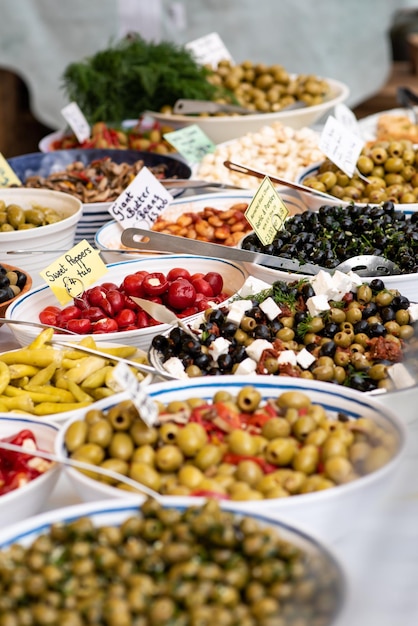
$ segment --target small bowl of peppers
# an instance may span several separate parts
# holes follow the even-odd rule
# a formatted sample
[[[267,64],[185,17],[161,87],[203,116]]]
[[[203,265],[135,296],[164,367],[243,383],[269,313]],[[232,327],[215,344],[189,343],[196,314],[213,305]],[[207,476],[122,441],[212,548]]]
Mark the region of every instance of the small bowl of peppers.
[[[5,416],[0,413],[0,447],[2,442],[13,444],[24,448],[27,452],[17,452],[0,448],[0,528],[36,514],[42,510],[58,479],[61,469],[60,465],[33,455],[36,450],[53,453],[59,426],[47,421],[40,421],[32,417]]]
[[[227,300],[236,294],[244,284],[247,274],[240,264],[218,259],[187,255],[168,255],[157,257],[150,257],[110,264],[107,273],[102,281],[84,290],[82,294],[63,307],[59,306],[52,291],[46,285],[33,290],[30,294],[17,299],[6,313],[9,319],[39,322],[69,330],[83,337],[92,336],[97,343],[112,342],[133,345],[147,351],[154,336],[170,328],[171,324],[161,323],[135,302],[134,298],[141,298],[155,304],[162,304],[178,319],[186,322],[196,317],[209,307]],[[11,329],[19,343],[23,346],[34,340],[38,332],[36,328],[13,325]]]

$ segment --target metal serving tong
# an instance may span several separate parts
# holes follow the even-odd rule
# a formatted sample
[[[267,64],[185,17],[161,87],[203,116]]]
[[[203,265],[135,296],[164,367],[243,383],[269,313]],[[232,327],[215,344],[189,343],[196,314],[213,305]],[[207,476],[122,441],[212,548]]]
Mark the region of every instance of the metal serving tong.
[[[235,113],[243,115],[263,114],[259,111],[237,105],[223,104],[211,101],[188,99],[178,99],[173,106],[173,113],[176,114],[189,115],[203,113],[213,114],[220,113]],[[278,112],[291,110],[306,107],[307,105],[302,101],[297,101],[279,110]]]
[[[188,254],[259,264],[276,269],[311,275],[315,275],[321,270],[332,274],[336,269],[345,272],[352,270],[361,276],[384,276],[399,273],[399,269],[392,261],[372,255],[363,255],[351,258],[341,263],[336,267],[331,269],[310,263],[300,263],[299,261],[277,256],[211,243],[188,239],[173,235],[169,235],[139,228],[127,228],[122,232],[121,240],[124,245],[146,252],[173,253],[184,253],[186,249]]]

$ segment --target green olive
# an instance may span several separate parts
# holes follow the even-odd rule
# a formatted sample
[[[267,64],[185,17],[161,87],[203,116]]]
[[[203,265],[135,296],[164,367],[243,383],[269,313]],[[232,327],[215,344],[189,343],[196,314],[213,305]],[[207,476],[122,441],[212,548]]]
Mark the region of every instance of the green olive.
[[[292,462],[292,466],[295,470],[303,473],[307,475],[313,474],[316,470],[319,459],[319,454],[317,446],[310,444],[306,445],[296,452]]]
[[[175,443],[177,435],[180,429],[178,425],[172,422],[168,422],[161,425],[159,429],[159,436],[160,440],[164,443]]]
[[[109,471],[114,472],[126,476],[128,475],[129,467],[128,463],[121,459],[112,458],[108,458],[103,461],[100,465],[100,467]],[[119,478],[114,478],[107,476],[102,475],[100,478],[102,481],[110,484],[115,485],[119,482]]]
[[[238,407],[241,411],[250,413],[255,411],[258,407],[260,403],[262,397],[260,392],[254,387],[250,386],[244,386],[238,393],[236,401]]]
[[[134,450],[134,443],[131,436],[126,432],[120,431],[114,433],[111,440],[108,448],[109,454],[112,457],[127,461],[131,458]]]
[[[74,451],[84,444],[87,440],[88,426],[86,422],[82,420],[76,420],[69,425],[65,432],[64,438],[64,442],[67,449],[70,453]]]
[[[265,455],[268,462],[278,466],[285,466],[291,463],[296,453],[296,444],[292,439],[278,437],[270,441],[267,445],[265,451]]]
[[[131,426],[129,432],[135,445],[139,446],[149,444],[153,444],[157,442],[158,438],[158,430],[154,427],[150,427],[143,422],[144,421],[137,419]]]
[[[347,457],[348,453],[346,444],[342,439],[332,434],[328,436],[321,449],[321,456],[323,460],[325,460],[334,456],[342,456]]]
[[[99,465],[103,461],[105,456],[105,452],[103,448],[97,444],[91,443],[85,443],[77,447],[77,448],[71,456],[77,459],[86,459],[90,463],[94,465]]]
[[[16,230],[18,230],[20,226],[25,223],[25,214],[23,209],[19,206],[15,204],[11,204],[7,206],[7,219],[9,224]]]
[[[228,436],[227,442],[230,451],[235,454],[242,455],[252,456],[256,453],[256,449],[257,443],[249,432],[239,429],[234,429]]]
[[[291,429],[289,422],[285,419],[281,417],[273,417],[264,423],[261,430],[262,436],[269,440],[273,439],[277,437],[285,437],[289,436]]]
[[[207,469],[212,466],[218,465],[222,458],[223,454],[223,450],[221,446],[213,444],[208,443],[203,446],[198,452],[195,457],[194,461],[196,466],[203,471]]]
[[[138,462],[130,464],[129,475],[130,478],[137,481],[142,484],[156,491],[160,491],[161,482],[161,478],[158,472],[152,467],[144,463]]]
[[[276,403],[278,407],[283,409],[292,408],[298,409],[307,408],[311,405],[311,401],[308,395],[302,392],[296,391],[288,391],[280,393],[282,394],[277,398]]]
[[[170,444],[166,444],[157,449],[155,456],[155,461],[156,467],[162,471],[167,472],[172,472],[176,471],[180,468],[184,461],[184,457],[181,451],[177,446]]]
[[[238,465],[235,476],[237,480],[245,482],[252,486],[254,486],[259,482],[263,475],[263,472],[259,464],[250,460],[241,461]]]
[[[199,486],[203,479],[204,475],[201,470],[194,466],[190,465],[183,465],[179,470],[178,475],[178,479],[180,484],[188,487],[191,489],[195,489]]]
[[[316,429],[317,423],[313,417],[308,415],[304,415],[299,417],[292,425],[292,433],[299,441],[303,441],[312,431]]]
[[[111,425],[108,420],[102,419],[95,422],[88,427],[87,441],[90,443],[95,443],[105,448],[109,445],[113,434],[113,430]]]
[[[328,478],[337,484],[342,484],[350,480],[353,475],[354,477],[354,470],[352,465],[348,459],[344,457],[333,456],[333,457],[327,459],[324,464],[325,474],[327,478]]]
[[[181,451],[186,457],[190,457],[194,456],[204,447],[208,440],[207,434],[202,425],[191,422],[187,424],[177,432],[176,441],[177,445]]]
[[[254,330],[254,329],[256,325],[257,324],[255,319],[251,317],[247,316],[244,316],[241,321],[240,326],[242,330],[246,332]]]
[[[145,463],[153,467],[155,463],[155,450],[150,444],[146,444],[139,447],[135,448],[131,458],[132,463],[136,462],[140,462]]]

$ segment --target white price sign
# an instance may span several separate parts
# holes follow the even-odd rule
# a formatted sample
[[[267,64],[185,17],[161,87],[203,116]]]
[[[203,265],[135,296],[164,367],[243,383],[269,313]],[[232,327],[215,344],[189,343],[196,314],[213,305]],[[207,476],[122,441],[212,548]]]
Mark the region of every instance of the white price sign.
[[[185,45],[185,48],[191,52],[195,58],[196,62],[202,65],[210,65],[213,67],[217,67],[218,63],[223,60],[229,60],[233,65],[234,63],[231,55],[220,37],[218,33],[214,32],[192,41]]]
[[[126,363],[119,362],[113,370],[113,379],[111,384],[115,391],[119,392],[124,391],[128,392],[143,421],[149,426],[155,425],[158,415],[158,409],[157,405],[145,391],[136,377]]]
[[[79,143],[82,143],[90,137],[91,131],[90,126],[81,110],[76,102],[72,102],[69,104],[60,111],[66,121],[73,131],[76,136]]]
[[[337,121],[334,116],[329,116],[326,122],[319,141],[319,148],[326,156],[351,178],[355,171],[358,158],[364,145],[364,141],[352,132],[346,129],[344,125]]]
[[[111,205],[108,210],[112,217],[118,221],[124,229],[130,227],[137,227],[148,228],[152,226],[159,215],[173,199],[172,195],[169,192],[158,180],[145,165],[129,185]]]
[[[343,103],[338,103],[334,108],[334,113],[336,120],[342,124],[345,128],[360,137],[362,137],[360,126],[356,117],[352,110]]]

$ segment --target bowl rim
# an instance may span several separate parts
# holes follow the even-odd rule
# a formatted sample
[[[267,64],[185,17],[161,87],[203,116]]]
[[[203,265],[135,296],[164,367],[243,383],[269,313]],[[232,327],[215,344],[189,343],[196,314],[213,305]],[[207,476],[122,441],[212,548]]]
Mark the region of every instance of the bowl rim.
[[[305,494],[294,495],[288,498],[256,500],[257,507],[268,509],[279,503],[280,513],[284,514],[303,503],[307,504],[338,499],[384,478],[398,465],[405,454],[407,441],[407,425],[402,422],[392,409],[386,407],[372,396],[358,395],[361,393],[349,388],[338,387],[322,381],[314,381],[284,377],[280,380],[275,380],[270,376],[260,375],[255,380],[246,376],[227,375],[222,377],[205,377],[193,379],[152,383],[147,392],[150,397],[157,400],[159,396],[167,392],[185,389],[191,395],[196,387],[215,388],[222,386],[239,388],[250,384],[260,389],[266,388],[276,395],[283,389],[295,389],[304,393],[314,392],[325,393],[330,399],[330,404],[325,406],[327,411],[336,410],[331,398],[340,396],[362,407],[373,410],[396,434],[398,439],[398,448],[392,458],[382,467],[349,483],[324,490]],[[124,491],[84,475],[76,469],[68,466],[63,469],[73,480],[86,488],[96,489],[105,497],[124,498]],[[65,455],[64,437],[68,426],[77,419],[74,417],[63,424],[55,440],[56,454]],[[178,499],[198,504],[205,500],[196,496],[161,496],[163,501],[177,502]],[[233,501],[237,509],[244,510],[253,505],[255,501]],[[109,407],[114,405],[109,402]],[[145,497],[139,494],[139,498]]]

